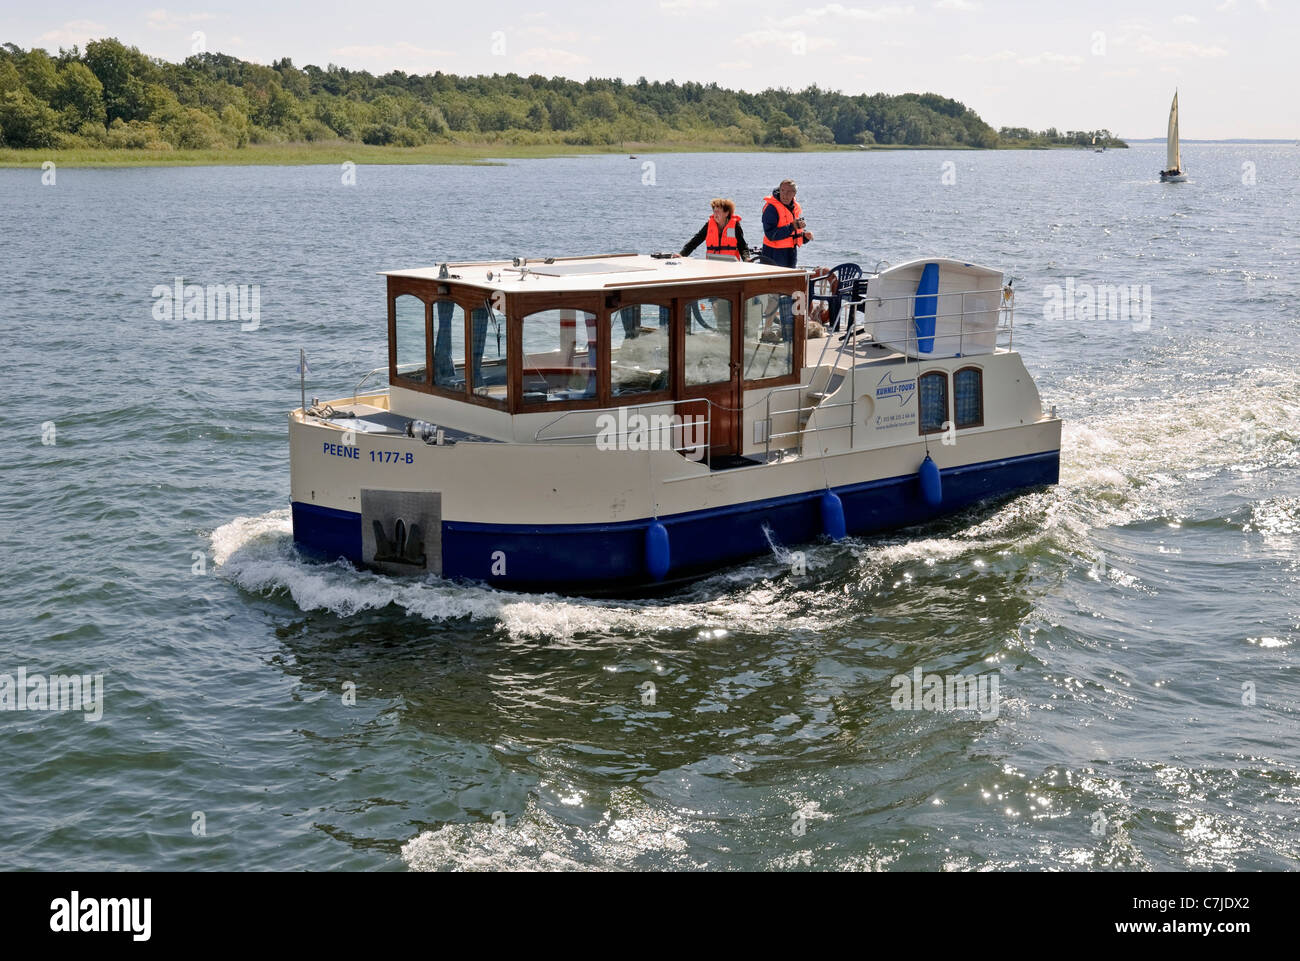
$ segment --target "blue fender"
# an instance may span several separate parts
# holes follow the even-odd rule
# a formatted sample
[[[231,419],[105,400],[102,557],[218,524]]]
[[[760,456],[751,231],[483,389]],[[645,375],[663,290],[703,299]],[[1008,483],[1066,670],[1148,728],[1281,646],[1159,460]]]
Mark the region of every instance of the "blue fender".
[[[838,541],[846,537],[846,524],[843,505],[841,499],[832,491],[828,488],[823,493],[820,504],[823,528],[828,537],[834,541]]]
[[[649,526],[646,533],[645,548],[645,558],[646,568],[654,579],[662,580],[669,570],[671,559],[668,532],[662,523],[656,519]]]
[[[942,502],[942,482],[939,469],[928,453],[917,471],[924,499],[930,507],[938,507]]]

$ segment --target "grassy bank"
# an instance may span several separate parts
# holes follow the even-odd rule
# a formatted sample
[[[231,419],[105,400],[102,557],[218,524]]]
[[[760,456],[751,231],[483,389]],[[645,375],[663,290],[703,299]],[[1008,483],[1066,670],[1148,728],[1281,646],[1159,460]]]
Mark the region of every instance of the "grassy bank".
[[[159,166],[252,165],[282,166],[319,164],[338,165],[348,161],[358,164],[485,164],[497,159],[520,159],[597,154],[642,154],[678,152],[789,152],[859,151],[864,148],[840,145],[813,145],[797,150],[715,143],[689,142],[648,143],[629,142],[619,145],[516,145],[500,143],[433,144],[415,147],[374,146],[342,141],[247,146],[236,149],[164,150],[99,148],[55,149],[22,149],[0,148],[0,167],[39,167],[48,160],[61,167],[134,167]],[[940,147],[934,146],[874,145],[869,150],[965,150],[963,146]]]
[[[196,166],[209,165],[302,165],[317,164],[338,165],[348,161],[358,164],[479,164],[493,157],[539,157],[593,151],[588,147],[580,151],[563,147],[522,147],[503,145],[435,144],[413,147],[374,146],[338,141],[339,142],[253,145],[237,149],[156,150],[145,149],[80,148],[64,150],[52,149],[0,149],[0,167],[39,167],[43,161],[50,160],[60,166],[89,167]]]

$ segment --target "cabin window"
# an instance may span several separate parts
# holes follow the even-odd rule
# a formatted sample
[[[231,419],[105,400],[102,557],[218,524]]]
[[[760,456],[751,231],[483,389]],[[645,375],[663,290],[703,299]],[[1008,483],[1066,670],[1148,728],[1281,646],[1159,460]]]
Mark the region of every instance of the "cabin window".
[[[982,372],[979,368],[969,367],[957,370],[953,377],[954,409],[955,414],[954,423],[956,428],[978,427],[984,424],[983,407]]]
[[[427,382],[428,369],[426,331],[426,304],[415,295],[403,294],[394,299],[396,375],[406,380],[423,384]]]
[[[671,320],[671,308],[656,304],[634,304],[612,311],[609,316],[611,354],[610,386],[611,396],[615,398],[667,390],[670,385],[669,351]]]
[[[473,393],[476,397],[491,401],[504,408],[507,402],[509,377],[508,360],[508,329],[505,315],[492,309],[490,302],[471,311],[471,372]]]
[[[920,434],[926,434],[942,432],[948,419],[948,383],[946,371],[930,371],[920,376],[918,387],[920,410]]]
[[[793,298],[787,294],[762,294],[746,299],[744,318],[744,380],[755,380],[787,376],[793,372],[794,348]]]
[[[466,388],[465,367],[465,312],[461,306],[451,301],[441,300],[433,302],[434,351],[434,384],[448,391],[464,392]]]
[[[705,297],[686,301],[684,306],[686,331],[684,364],[685,382],[688,386],[719,383],[731,380],[731,355],[732,305],[730,299]]]
[[[573,308],[557,308],[533,313],[524,317],[522,323],[522,404],[530,404],[595,398],[597,394],[597,361],[596,316],[590,312]]]

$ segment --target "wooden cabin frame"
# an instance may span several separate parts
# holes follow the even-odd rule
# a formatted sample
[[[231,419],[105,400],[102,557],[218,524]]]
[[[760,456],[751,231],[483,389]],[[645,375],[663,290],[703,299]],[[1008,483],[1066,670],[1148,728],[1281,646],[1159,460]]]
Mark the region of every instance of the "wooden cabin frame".
[[[806,313],[799,309],[799,294],[807,292],[801,280],[772,277],[739,282],[734,276],[721,277],[715,282],[651,282],[630,286],[571,292],[502,292],[464,283],[391,275],[387,276],[389,383],[439,397],[517,414],[618,407],[689,398],[692,392],[685,383],[686,313],[688,303],[706,297],[724,297],[732,304],[732,380],[720,382],[739,399],[748,390],[782,387],[799,383],[805,361]],[[594,397],[524,404],[523,318],[550,309],[582,310],[596,316],[597,380]],[[669,345],[670,386],[663,391],[611,396],[611,325],[614,315],[624,307],[647,304],[671,307]],[[752,296],[783,294],[796,298],[793,314],[793,358],[790,373],[756,380],[743,380],[745,305]],[[508,371],[506,403],[474,394],[471,357],[473,311],[503,297],[505,305]],[[466,372],[464,390],[451,390],[433,384],[435,366],[434,303],[449,300],[463,310],[465,356],[460,359]],[[412,295],[424,304],[425,381],[404,378],[397,369],[396,301],[403,295]]]

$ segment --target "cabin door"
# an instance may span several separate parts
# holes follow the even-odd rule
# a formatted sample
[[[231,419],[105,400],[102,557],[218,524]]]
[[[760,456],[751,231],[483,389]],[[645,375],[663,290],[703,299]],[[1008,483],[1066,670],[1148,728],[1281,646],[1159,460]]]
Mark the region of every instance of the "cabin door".
[[[689,417],[707,418],[707,438],[712,458],[741,453],[740,437],[741,375],[738,304],[739,291],[715,291],[711,295],[676,299],[674,305],[677,366],[675,381],[675,396],[680,400],[698,400],[699,404],[683,403],[677,406],[684,420]],[[697,428],[694,436],[704,442]]]

